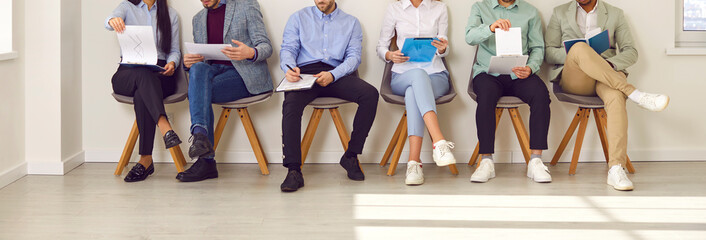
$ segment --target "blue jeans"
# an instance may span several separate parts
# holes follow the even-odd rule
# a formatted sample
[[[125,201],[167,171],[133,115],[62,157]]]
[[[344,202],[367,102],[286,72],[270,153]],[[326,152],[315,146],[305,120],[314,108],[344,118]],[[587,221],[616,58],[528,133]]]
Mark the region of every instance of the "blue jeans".
[[[415,136],[424,137],[425,124],[423,119],[423,115],[431,111],[436,112],[436,105],[435,100],[449,92],[449,73],[445,71],[429,75],[424,69],[413,69],[401,74],[392,72],[391,87],[394,94],[405,97],[405,107],[407,112],[408,136]]]
[[[214,143],[214,120],[212,103],[225,103],[252,96],[248,91],[242,78],[233,66],[217,64],[210,65],[203,62],[193,64],[189,71],[189,79],[188,98],[192,124],[191,131],[197,126],[207,130],[211,143]]]

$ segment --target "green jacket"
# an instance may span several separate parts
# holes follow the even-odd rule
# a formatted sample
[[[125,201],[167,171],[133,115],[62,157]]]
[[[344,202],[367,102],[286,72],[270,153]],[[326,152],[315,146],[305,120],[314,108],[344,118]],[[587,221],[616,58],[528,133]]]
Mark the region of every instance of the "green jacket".
[[[628,22],[625,18],[622,10],[609,4],[602,0],[598,0],[596,12],[598,17],[597,24],[602,30],[608,30],[610,37],[610,48],[600,55],[608,61],[613,64],[615,70],[627,73],[626,69],[637,62],[638,56]],[[547,63],[555,65],[550,69],[550,78],[553,82],[560,76],[567,55],[563,45],[563,41],[573,39],[584,38],[576,22],[577,6],[576,1],[572,0],[570,2],[554,8],[553,13],[545,34],[546,54],[545,59]],[[619,46],[620,51],[617,50]]]

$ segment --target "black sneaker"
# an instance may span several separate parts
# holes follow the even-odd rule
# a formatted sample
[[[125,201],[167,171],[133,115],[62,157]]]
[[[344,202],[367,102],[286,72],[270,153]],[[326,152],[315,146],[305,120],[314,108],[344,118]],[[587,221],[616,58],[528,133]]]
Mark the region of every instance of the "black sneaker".
[[[169,149],[178,145],[182,143],[178,136],[173,130],[170,130],[164,134],[163,138],[165,145],[166,149]]]
[[[281,185],[281,191],[284,192],[293,192],[304,186],[304,180],[301,171],[289,169],[289,171],[284,181]]]
[[[200,158],[188,169],[183,172],[179,173],[176,177],[179,181],[184,182],[195,182],[218,177],[218,173],[215,161],[211,160],[212,161],[207,161],[206,159]]]
[[[357,157],[351,157],[349,158],[344,155],[341,159],[340,161],[340,165],[347,171],[347,175],[349,179],[357,181],[363,181],[365,178],[364,173],[363,173],[358,160]]]
[[[192,143],[189,149],[189,157],[193,159],[196,158],[209,157],[209,155],[213,155],[214,153],[213,147],[207,135],[200,133],[196,133],[191,136],[190,141]]]

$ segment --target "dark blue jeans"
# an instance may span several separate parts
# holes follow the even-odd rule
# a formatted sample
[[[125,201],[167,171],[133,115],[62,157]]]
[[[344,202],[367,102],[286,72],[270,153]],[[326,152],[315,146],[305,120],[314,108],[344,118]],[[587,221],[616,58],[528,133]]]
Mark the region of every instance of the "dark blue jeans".
[[[189,71],[189,84],[188,95],[191,118],[191,131],[197,126],[201,127],[207,130],[211,143],[214,143],[214,119],[212,103],[225,103],[252,96],[248,91],[242,78],[233,66],[218,64],[209,65],[203,62],[193,64]]]

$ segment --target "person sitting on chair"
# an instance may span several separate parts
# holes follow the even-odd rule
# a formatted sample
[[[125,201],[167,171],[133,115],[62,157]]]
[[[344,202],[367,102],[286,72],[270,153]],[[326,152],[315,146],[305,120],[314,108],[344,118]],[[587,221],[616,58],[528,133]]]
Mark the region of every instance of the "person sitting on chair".
[[[607,115],[607,132],[609,159],[609,167],[607,183],[617,190],[633,190],[633,184],[627,176],[623,168],[627,162],[627,131],[628,123],[626,107],[626,98],[651,111],[661,111],[666,108],[669,102],[669,97],[661,94],[653,94],[639,91],[636,87],[628,82],[626,69],[636,63],[638,56],[629,26],[622,10],[609,4],[602,0],[572,0],[567,3],[556,7],[547,28],[545,39],[546,43],[546,62],[555,65],[550,74],[551,81],[558,81],[564,91],[571,94],[590,96],[598,95],[604,102]],[[608,29],[610,40],[610,48],[604,52],[599,54],[585,43],[580,42],[573,45],[567,54],[562,41],[586,37],[586,33],[599,32]],[[615,47],[619,45],[620,51]]]
[[[403,0],[390,4],[385,15],[379,41],[377,47],[378,56],[386,62],[393,62],[391,85],[394,94],[404,96],[407,115],[410,151],[405,183],[409,185],[421,185],[424,181],[420,156],[425,124],[433,141],[433,150],[432,157],[438,166],[445,166],[457,163],[451,151],[454,146],[452,142],[446,141],[441,131],[437,117],[435,100],[449,92],[449,73],[445,67],[442,58],[448,55],[448,14],[446,4],[438,1],[428,0]],[[438,49],[431,62],[409,62],[410,58],[399,51],[389,51],[391,40],[397,34],[397,46],[403,46],[405,39],[419,37],[438,37],[431,44]],[[422,19],[417,19],[418,14]]]
[[[551,175],[541,159],[542,151],[548,148],[547,140],[550,118],[550,101],[548,89],[542,79],[537,74],[543,61],[544,53],[544,45],[540,15],[536,8],[523,0],[483,0],[473,5],[466,29],[466,42],[471,45],[478,45],[477,61],[473,68],[473,89],[477,96],[476,122],[481,160],[471,178],[471,182],[486,182],[495,176],[493,158],[496,122],[495,111],[499,99],[503,96],[516,96],[529,105],[531,113],[530,120],[530,142],[531,156],[527,168],[527,176],[537,182],[551,182]],[[488,74],[489,66],[491,56],[496,56],[496,47],[495,34],[497,30],[508,30],[512,27],[520,27],[523,46],[523,55],[529,55],[526,66],[512,68],[511,75]]]
[[[190,80],[188,93],[191,122],[192,144],[189,150],[189,157],[198,159],[189,169],[177,175],[177,179],[183,182],[193,182],[218,177],[213,146],[214,140],[214,118],[211,104],[228,102],[272,91],[273,87],[266,60],[272,55],[272,47],[268,36],[266,32],[259,4],[256,0],[200,0],[205,7],[193,17],[194,43],[223,44],[229,44],[233,46],[222,49],[222,53],[228,57],[231,61],[204,61],[204,57],[196,54],[185,54],[184,59],[185,66],[189,69]]]
[[[353,124],[353,129],[347,150],[340,159],[340,164],[347,172],[348,178],[361,182],[365,177],[360,167],[357,155],[362,153],[362,149],[376,115],[377,106],[379,97],[377,89],[353,74],[361,63],[362,47],[362,30],[358,19],[342,11],[333,0],[314,0],[316,6],[304,8],[294,13],[289,19],[284,30],[282,48],[280,52],[280,67],[286,73],[286,81],[295,82],[300,81],[300,74],[313,74],[318,78],[312,89],[308,90],[286,92],[283,104],[282,132],[283,152],[284,157],[283,164],[289,171],[280,187],[283,192],[293,192],[304,186],[304,180],[301,171],[301,121],[304,108],[317,97],[334,97],[357,103],[358,107]]]
[[[155,130],[155,126],[158,126],[163,137],[164,142],[167,149],[177,146],[181,141],[170,125],[166,115],[163,99],[175,93],[177,88],[174,74],[177,67],[181,62],[179,26],[179,20],[176,10],[168,6],[167,0],[125,0],[119,4],[110,16],[106,19],[105,28],[120,34],[124,32],[127,25],[151,25],[155,35],[158,54],[158,65],[167,70],[163,72],[155,72],[145,67],[120,66],[112,78],[113,91],[117,94],[134,97],[134,109],[139,132],[139,150],[140,160],[125,177],[124,181],[129,182],[143,181],[154,172],[152,154]]]

